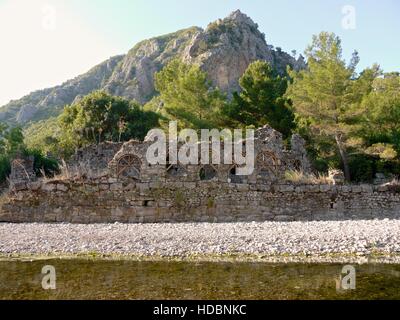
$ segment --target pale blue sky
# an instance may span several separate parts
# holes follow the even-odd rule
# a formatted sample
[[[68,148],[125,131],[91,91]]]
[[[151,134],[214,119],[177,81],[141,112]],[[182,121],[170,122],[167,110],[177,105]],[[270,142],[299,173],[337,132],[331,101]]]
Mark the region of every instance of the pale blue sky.
[[[173,0],[166,1],[157,0],[0,0],[0,105],[12,99],[17,99],[33,90],[56,85],[86,71],[91,67],[113,55],[125,53],[138,41],[192,26],[206,27],[209,22],[225,17],[231,12],[238,9],[250,16],[259,26],[261,31],[265,33],[267,42],[288,52],[294,49],[301,53],[310,42],[312,35],[324,30],[334,32],[342,38],[345,58],[349,59],[352,51],[357,48],[361,58],[360,69],[378,62],[385,71],[400,71],[400,0],[282,0],[278,1],[258,0]],[[346,5],[352,5],[356,11],[355,29],[343,29],[342,22],[344,15],[341,8]]]

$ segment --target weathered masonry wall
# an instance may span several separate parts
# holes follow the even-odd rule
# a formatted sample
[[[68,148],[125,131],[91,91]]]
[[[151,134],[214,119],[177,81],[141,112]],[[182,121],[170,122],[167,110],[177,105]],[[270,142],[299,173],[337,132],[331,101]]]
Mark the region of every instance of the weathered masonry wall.
[[[0,207],[0,222],[52,222],[97,223],[122,222],[135,223],[178,222],[288,221],[400,218],[400,191],[398,187],[362,185],[347,186],[321,185],[289,185],[285,184],[271,185],[255,185],[211,182],[171,182],[160,185],[156,183],[135,183],[121,182],[116,179],[104,177],[96,180],[81,182],[72,182],[58,181],[29,183],[9,195],[7,200]]]
[[[97,223],[123,222],[134,223],[185,222],[286,221],[391,218],[400,218],[400,186],[395,184],[345,186],[343,172],[332,172],[329,179],[332,184],[297,185],[286,182],[285,173],[293,170],[308,173],[312,171],[306,154],[305,141],[298,135],[293,135],[290,151],[283,145],[282,134],[266,126],[255,131],[255,167],[252,173],[246,176],[238,176],[237,170],[240,166],[235,163],[203,165],[172,163],[167,159],[166,163],[153,165],[147,162],[146,152],[152,143],[151,135],[142,142],[133,140],[123,144],[107,143],[87,147],[79,151],[67,166],[67,172],[50,180],[36,180],[33,170],[33,160],[20,158],[13,160],[10,188],[8,193],[0,197],[0,222],[52,222]]]

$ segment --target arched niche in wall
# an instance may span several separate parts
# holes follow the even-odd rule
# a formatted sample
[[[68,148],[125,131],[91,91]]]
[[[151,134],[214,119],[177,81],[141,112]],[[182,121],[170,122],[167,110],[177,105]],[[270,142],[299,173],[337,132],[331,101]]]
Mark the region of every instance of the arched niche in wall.
[[[228,173],[228,176],[230,183],[234,183],[238,184],[245,183],[245,180],[246,176],[240,175],[238,175],[238,165],[235,164],[231,166]]]
[[[293,165],[293,169],[297,171],[301,171],[302,169],[302,162],[300,160],[296,159],[295,161],[294,159]]]
[[[172,177],[181,177],[187,175],[187,170],[180,164],[171,164],[169,158],[169,156],[167,156],[167,160],[166,169],[167,176]]]
[[[117,162],[117,176],[120,177],[126,177],[133,178],[139,180],[140,180],[141,166],[141,161],[138,156],[131,154],[127,154],[122,156],[121,156]]]
[[[206,165],[202,166],[199,172],[199,177],[201,181],[209,181],[217,177],[218,173],[216,168],[212,165]]]
[[[256,169],[259,177],[269,180],[274,180],[278,177],[279,171],[281,164],[280,160],[277,157],[275,153],[267,151],[262,151],[264,152],[259,153],[256,158]]]

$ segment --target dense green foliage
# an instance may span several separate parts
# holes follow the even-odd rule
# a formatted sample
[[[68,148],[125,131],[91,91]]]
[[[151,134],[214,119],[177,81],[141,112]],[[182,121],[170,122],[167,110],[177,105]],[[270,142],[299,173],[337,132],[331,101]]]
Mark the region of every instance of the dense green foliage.
[[[24,137],[22,129],[18,127],[9,128],[4,125],[0,125],[0,183],[4,182],[9,174],[11,169],[10,161],[18,154],[21,154],[27,156],[34,156],[34,166],[35,172],[39,175],[44,172],[49,176],[58,170],[58,165],[56,160],[45,157],[41,150],[27,148],[24,142]]]
[[[11,170],[9,158],[2,154],[1,156],[0,154],[0,183],[5,181]]]
[[[139,139],[143,139],[149,130],[154,127],[158,126],[158,115],[150,111],[143,111],[141,106],[135,102],[127,100],[123,98],[111,96],[101,91],[97,91],[90,94],[77,103],[64,108],[64,110],[59,119],[59,124],[63,133],[68,139],[67,143],[77,146],[90,143],[99,142],[106,140],[111,141],[124,141],[135,138]]]
[[[19,127],[9,128],[6,125],[0,124],[0,182],[4,182],[10,171],[10,160],[15,154],[23,149],[23,138],[22,131]]]
[[[23,142],[23,136],[22,129],[19,127],[8,128],[6,125],[0,125],[0,154],[7,155],[13,155],[17,152],[22,150]]]
[[[59,171],[59,165],[57,160],[51,157],[47,156],[44,155],[41,150],[35,149],[26,149],[25,151],[25,155],[34,157],[34,169],[35,173],[39,176],[44,175],[48,177],[53,175]]]
[[[388,174],[400,175],[400,162],[399,158],[400,152],[400,75],[396,73],[391,74],[385,74],[384,77],[378,77],[373,81],[372,90],[364,96],[359,107],[360,113],[357,135],[360,139],[362,144],[361,149],[366,158],[370,159],[373,170],[373,175],[377,172]],[[366,179],[357,179],[361,181]]]
[[[70,105],[65,107],[63,113],[57,118],[51,118],[45,121],[35,123],[26,130],[27,142],[28,146],[32,148],[39,148],[44,151],[49,152],[61,158],[66,158],[72,154],[76,148],[92,143],[98,143],[104,141],[126,141],[132,139],[143,139],[149,130],[159,125],[159,115],[151,111],[144,111],[141,106],[134,102],[118,97],[111,96],[101,91],[97,91],[88,95],[76,104]]]
[[[172,60],[169,64],[162,69],[155,77],[155,86],[160,95],[159,99],[162,101],[162,111],[166,118],[170,120],[177,120],[180,127],[197,129],[206,128],[215,128],[220,126],[221,122],[221,113],[226,103],[226,98],[219,90],[212,87],[211,83],[207,79],[207,74],[200,70],[199,66],[186,64],[178,60]]]
[[[56,117],[51,117],[51,118],[37,122],[32,124],[24,130],[25,142],[28,147],[34,149],[39,149],[46,154],[49,153],[54,155],[63,156],[67,148],[63,143],[66,139],[62,138],[63,134]]]
[[[376,64],[358,74],[355,69],[359,60],[356,51],[348,65],[343,58],[340,39],[334,34],[323,32],[315,37],[306,51],[307,68],[299,71],[288,70],[288,77],[281,76],[268,63],[261,61],[252,62],[239,81],[240,90],[229,97],[213,86],[207,75],[199,66],[187,64],[177,59],[171,61],[159,72],[155,74],[155,85],[158,95],[143,107],[137,103],[99,91],[93,92],[76,103],[65,107],[61,115],[33,124],[22,132],[21,128],[10,128],[0,125],[0,181],[8,175],[10,159],[19,151],[35,155],[35,169],[38,173],[44,169],[48,174],[56,170],[56,162],[42,155],[50,153],[59,158],[69,157],[79,146],[104,141],[124,141],[132,139],[143,139],[149,130],[156,127],[165,127],[166,121],[177,120],[180,128],[233,128],[260,127],[266,124],[281,132],[287,140],[295,131],[306,137],[310,154],[316,171],[324,172],[331,168],[343,168],[349,181],[372,181],[377,172],[395,175],[400,175],[400,75],[396,73],[384,74]],[[220,32],[215,25],[215,33]]]
[[[294,119],[294,114],[290,105],[290,101],[284,97],[287,89],[287,79],[281,77],[272,69],[268,63],[261,61],[256,61],[250,65],[239,81],[242,91],[234,94],[232,102],[228,111],[228,116],[235,121],[238,126],[242,125],[251,126],[258,128],[268,124],[275,129],[281,132],[286,138],[290,136],[295,126]]]
[[[375,80],[373,85],[375,89],[363,98],[361,107],[362,113],[361,124],[362,122],[362,135],[368,145],[375,145],[381,143],[385,143],[387,148],[379,154],[385,158],[384,151],[390,159],[390,153],[395,157],[400,153],[400,78],[399,74],[387,74],[383,79],[381,78]],[[392,148],[395,152],[389,152],[388,148]]]
[[[66,107],[61,115],[57,118],[52,118],[34,124],[25,130],[26,140],[21,128],[16,127],[7,130],[5,126],[0,128],[0,181],[4,180],[9,173],[11,160],[17,152],[35,156],[34,169],[38,175],[45,173],[49,175],[58,170],[57,161],[44,155],[50,153],[53,157],[62,158],[70,156],[76,148],[87,144],[105,141],[124,141],[132,139],[143,139],[150,129],[158,126],[159,117],[156,113],[149,111],[143,111],[141,106],[134,102],[118,97],[111,96],[103,92],[98,91],[90,94],[77,103]]]
[[[292,79],[287,95],[292,101],[297,116],[298,130],[308,136],[310,144],[320,169],[330,167],[341,167],[345,170],[347,180],[362,181],[369,181],[373,179],[376,172],[397,173],[399,130],[399,74],[393,74],[382,80],[382,73],[377,65],[363,71],[359,76],[354,72],[359,59],[356,52],[348,66],[342,58],[341,40],[333,34],[324,32],[313,38],[313,42],[306,52],[308,60],[308,69],[297,72],[289,72]]]
[[[323,32],[318,36],[314,36],[313,41],[306,51],[306,55],[308,59],[308,69],[289,73],[293,80],[289,88],[288,95],[293,102],[296,112],[301,119],[305,121],[316,138],[323,136],[324,139],[329,138],[336,144],[345,172],[346,178],[350,181],[350,172],[348,164],[348,157],[345,143],[348,137],[349,129],[349,125],[352,121],[353,113],[352,106],[353,102],[352,87],[352,78],[355,72],[356,60],[348,66],[342,58],[342,52],[340,39],[333,34]]]

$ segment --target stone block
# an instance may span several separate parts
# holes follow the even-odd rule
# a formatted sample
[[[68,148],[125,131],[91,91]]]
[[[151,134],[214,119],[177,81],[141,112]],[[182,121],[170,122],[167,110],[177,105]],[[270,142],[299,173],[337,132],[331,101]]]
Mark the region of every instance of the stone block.
[[[18,182],[13,184],[12,189],[17,192],[18,192],[22,191],[27,190],[27,184],[24,182]]]
[[[279,185],[278,187],[278,191],[283,192],[293,192],[295,189],[296,188],[292,185]]]
[[[60,191],[65,192],[69,190],[67,189],[69,189],[67,185],[63,184],[57,184],[57,188],[56,186],[57,191]]]
[[[248,184],[236,184],[236,189],[240,192],[245,192],[250,190],[250,188]]]
[[[320,191],[324,193],[332,191],[332,186],[330,185],[320,185]]]
[[[138,208],[137,209],[137,215],[140,216],[150,216],[155,217],[157,214],[157,210],[156,208],[140,207]]]
[[[33,191],[39,191],[37,190],[41,189],[41,187],[42,183],[37,181],[38,182],[32,182],[28,183],[28,189],[32,190]]]
[[[99,184],[99,190],[101,191],[105,191],[110,189],[110,185],[107,183],[101,183],[103,184]]]
[[[116,208],[112,208],[111,211],[111,216],[114,217],[119,217],[124,215],[124,211],[123,208],[117,207]]]
[[[364,184],[362,185],[361,186],[362,192],[369,193],[373,193],[373,187],[372,185]]]
[[[350,193],[352,190],[351,186],[347,185],[343,185],[342,187],[341,185],[339,191],[343,193]]]
[[[136,186],[137,189],[142,193],[149,191],[150,189],[149,183],[137,183]]]
[[[44,183],[46,184],[42,184],[41,188],[42,190],[47,192],[51,192],[56,190],[56,185],[51,183]]]
[[[320,186],[318,185],[310,185],[309,188],[309,192],[313,193],[317,193],[320,192]]]
[[[183,184],[183,188],[188,189],[196,189],[197,185],[195,182],[184,182]]]
[[[289,222],[294,220],[294,217],[286,215],[279,215],[275,216],[273,220],[279,222]]]
[[[122,191],[124,189],[122,183],[112,183],[114,184],[110,184],[110,191]]]
[[[387,192],[389,190],[389,186],[387,185],[379,185],[381,186],[377,186],[376,190],[379,192]]]
[[[354,193],[361,193],[362,191],[362,189],[360,185],[355,185],[351,186],[351,191]]]

